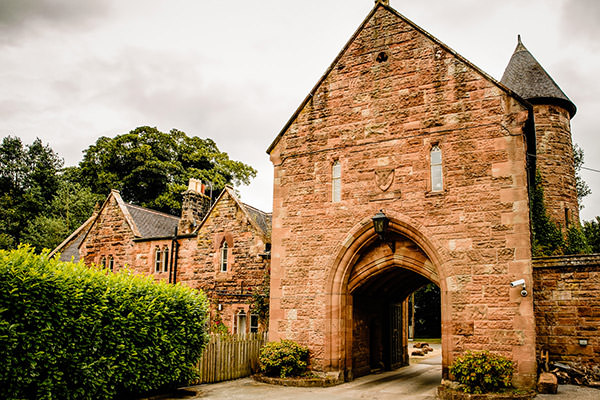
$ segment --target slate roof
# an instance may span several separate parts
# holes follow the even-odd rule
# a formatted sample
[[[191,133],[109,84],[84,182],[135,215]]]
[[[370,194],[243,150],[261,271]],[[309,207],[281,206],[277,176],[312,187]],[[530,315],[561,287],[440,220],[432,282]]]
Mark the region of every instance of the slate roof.
[[[126,203],[124,203],[140,233],[142,238],[151,238],[168,237],[173,236],[175,228],[178,225],[179,219],[178,217],[162,213],[157,211]]]
[[[519,34],[517,46],[505,70],[500,82],[518,94],[525,99],[535,104],[556,104],[561,106],[568,110],[572,119],[576,111],[576,107],[539,63],[532,55],[523,44]]]
[[[271,238],[272,213],[267,213],[249,205],[242,203],[243,206],[250,217],[255,221],[258,226],[264,233],[267,238]]]

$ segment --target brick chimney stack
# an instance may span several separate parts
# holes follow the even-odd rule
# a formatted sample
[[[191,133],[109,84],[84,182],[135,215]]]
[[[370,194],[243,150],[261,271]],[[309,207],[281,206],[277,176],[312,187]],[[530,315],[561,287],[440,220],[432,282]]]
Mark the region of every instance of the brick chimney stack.
[[[196,227],[203,219],[209,211],[211,204],[211,199],[204,194],[205,189],[205,185],[199,180],[191,178],[188,185],[188,189],[182,193],[183,199],[181,218],[179,222],[178,229],[179,234],[188,234],[194,231]]]

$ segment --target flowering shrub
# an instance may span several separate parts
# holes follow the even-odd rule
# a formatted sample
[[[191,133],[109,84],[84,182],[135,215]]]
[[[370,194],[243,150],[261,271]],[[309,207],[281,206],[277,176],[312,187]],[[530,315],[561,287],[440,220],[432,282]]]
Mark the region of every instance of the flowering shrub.
[[[226,335],[229,334],[228,328],[227,327],[224,323],[223,321],[220,313],[216,313],[215,317],[214,318],[211,322],[210,332],[216,334]]]
[[[284,378],[290,376],[298,376],[306,371],[308,364],[309,351],[307,347],[302,346],[290,340],[282,340],[278,342],[267,343],[260,351],[259,360],[260,370],[267,376]]]
[[[472,352],[468,351],[465,355],[456,359],[449,370],[457,381],[463,385],[463,390],[468,393],[482,393],[497,392],[500,390],[511,387],[511,380],[514,369],[513,362],[502,356],[490,353],[488,351],[478,352]]]

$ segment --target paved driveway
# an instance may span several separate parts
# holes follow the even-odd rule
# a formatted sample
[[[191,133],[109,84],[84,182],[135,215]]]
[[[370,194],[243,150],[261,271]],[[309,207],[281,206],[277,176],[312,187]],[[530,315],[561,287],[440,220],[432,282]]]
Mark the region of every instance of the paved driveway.
[[[411,365],[397,370],[365,376],[343,384],[327,388],[310,388],[284,387],[256,382],[249,378],[241,379],[233,381],[195,386],[188,389],[197,393],[185,399],[240,400],[260,399],[267,400],[315,400],[319,399],[336,400],[367,399],[382,400],[393,399],[397,400],[412,399],[416,400],[435,399],[436,389],[441,380],[441,354],[438,344],[435,352],[425,359],[411,359]]]
[[[200,400],[319,400],[347,400],[362,399],[385,400],[389,399],[400,400],[412,399],[417,400],[435,399],[437,387],[441,381],[441,351],[438,344],[433,344],[434,352],[425,358],[411,357],[410,365],[397,370],[365,376],[337,386],[326,388],[309,388],[287,387],[272,385],[256,382],[250,378],[241,379],[213,384],[207,384],[190,387],[181,392],[181,396],[161,396],[154,399],[171,400],[175,399]],[[538,395],[535,400],[600,400],[600,390],[590,388],[567,385],[560,385],[558,395]]]

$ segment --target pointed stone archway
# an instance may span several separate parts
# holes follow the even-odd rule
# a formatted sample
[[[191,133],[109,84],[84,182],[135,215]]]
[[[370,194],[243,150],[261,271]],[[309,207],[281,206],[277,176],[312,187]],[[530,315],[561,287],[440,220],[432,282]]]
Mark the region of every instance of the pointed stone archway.
[[[389,369],[408,364],[408,355],[406,330],[407,324],[407,296],[428,282],[432,282],[440,287],[442,323],[442,364],[444,377],[447,373],[448,353],[450,336],[446,330],[449,325],[449,306],[442,257],[436,248],[414,221],[407,221],[390,214],[390,232],[389,239],[395,241],[395,251],[380,240],[374,232],[371,218],[366,218],[357,225],[341,244],[330,273],[328,283],[328,324],[326,333],[325,364],[329,370],[343,371],[347,380],[370,372],[379,364],[382,368]]]

